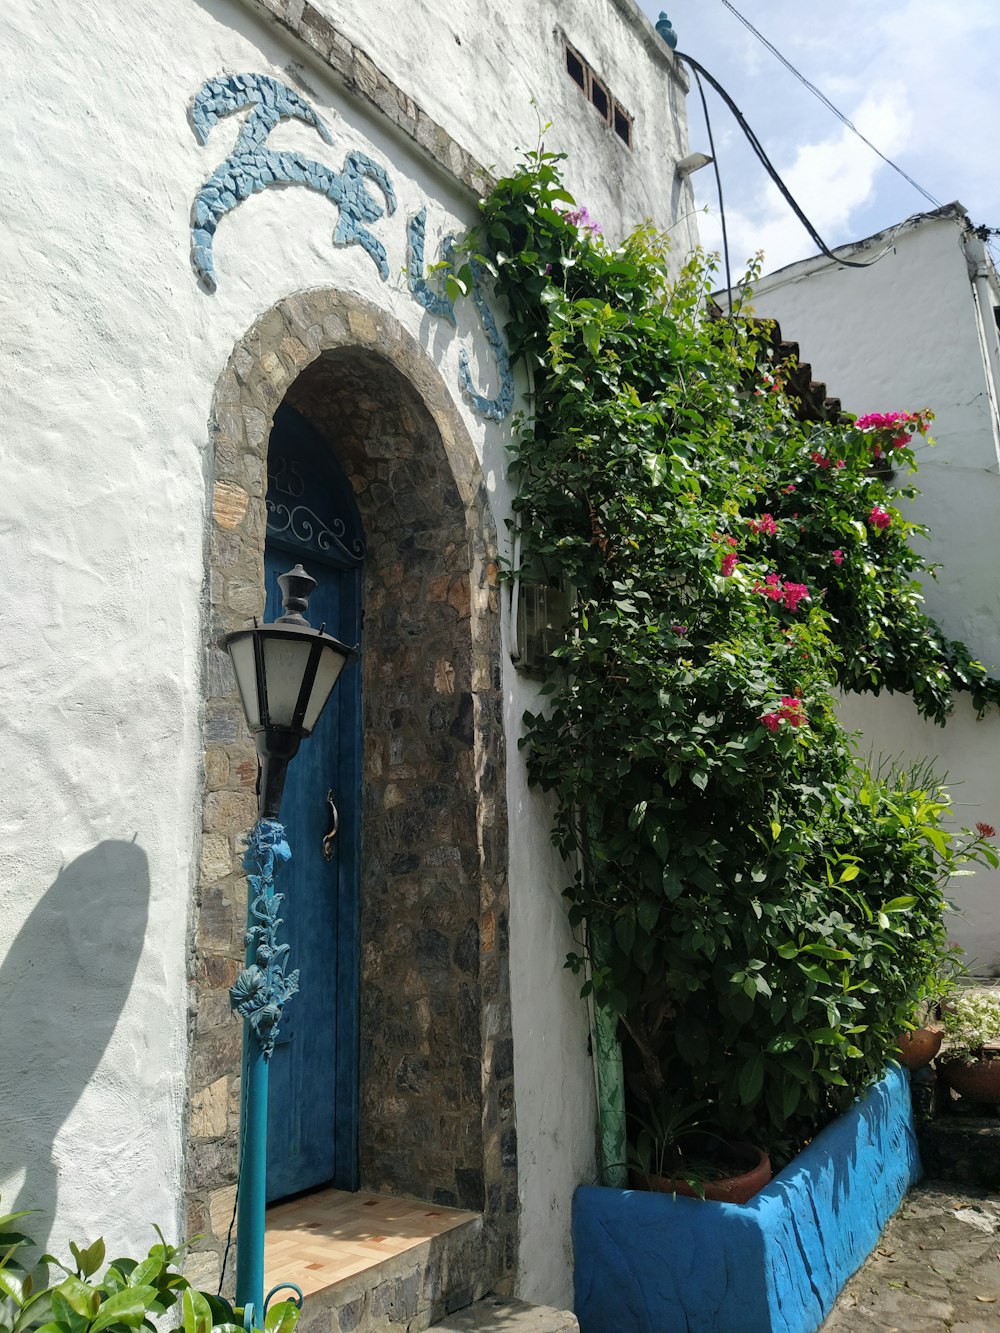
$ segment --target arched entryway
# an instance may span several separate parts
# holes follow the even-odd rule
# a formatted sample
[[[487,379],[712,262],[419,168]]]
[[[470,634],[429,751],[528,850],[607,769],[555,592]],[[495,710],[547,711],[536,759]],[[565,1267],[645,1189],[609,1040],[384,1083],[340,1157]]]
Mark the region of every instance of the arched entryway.
[[[290,298],[261,318],[237,346],[219,385],[214,408],[209,640],[206,679],[206,781],[203,861],[194,954],[191,1136],[188,1155],[190,1229],[205,1232],[205,1260],[222,1249],[235,1175],[240,1028],[228,1014],[227,988],[240,964],[245,888],[238,867],[240,838],[252,820],[255,764],[218,636],[264,613],[265,549],[278,552],[278,470],[272,466],[270,532],[266,474],[269,443],[281,439],[283,420],[297,422],[316,458],[329,461],[328,480],[300,499],[329,526],[330,475],[346,480],[366,546],[362,578],[360,802],[353,807],[359,828],[357,977],[356,1178],[363,1186],[484,1212],[488,1283],[503,1286],[514,1268],[517,1188],[507,944],[507,856],[498,603],[493,525],[475,453],[442,379],[420,346],[383,313],[355,298],[317,291]],[[304,803],[326,817],[330,754],[320,745]]]

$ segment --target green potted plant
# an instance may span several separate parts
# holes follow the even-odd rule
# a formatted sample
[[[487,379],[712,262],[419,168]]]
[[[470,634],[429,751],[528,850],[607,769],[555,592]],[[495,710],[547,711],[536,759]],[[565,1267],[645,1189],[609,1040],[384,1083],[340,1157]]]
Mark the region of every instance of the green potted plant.
[[[728,1203],[744,1204],[770,1180],[772,1175],[770,1159],[764,1150],[747,1143],[730,1142],[712,1130],[711,1122],[695,1117],[710,1106],[706,1101],[682,1106],[665,1104],[650,1111],[647,1119],[636,1119],[636,1128],[629,1154],[630,1182],[634,1188]]]
[[[898,1060],[912,1073],[927,1066],[939,1053],[944,1035],[942,1010],[956,990],[965,971],[962,947],[949,941],[942,949],[926,980],[921,997],[897,1042]]]
[[[970,989],[957,994],[948,1001],[943,1013],[945,1053],[936,1066],[945,1082],[968,1101],[1000,1104],[1000,990]]]

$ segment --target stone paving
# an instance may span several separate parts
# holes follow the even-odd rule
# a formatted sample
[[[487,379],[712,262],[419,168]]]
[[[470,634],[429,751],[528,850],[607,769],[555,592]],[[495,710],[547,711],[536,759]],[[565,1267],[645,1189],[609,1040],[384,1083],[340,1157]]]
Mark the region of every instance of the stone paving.
[[[874,1253],[846,1286],[820,1333],[1000,1333],[1000,1192],[927,1180],[910,1192],[901,1208],[885,1230]]]

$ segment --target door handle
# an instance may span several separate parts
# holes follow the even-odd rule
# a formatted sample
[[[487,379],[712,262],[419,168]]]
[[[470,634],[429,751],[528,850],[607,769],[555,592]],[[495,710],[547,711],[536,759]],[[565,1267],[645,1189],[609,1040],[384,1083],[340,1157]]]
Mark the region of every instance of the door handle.
[[[334,841],[337,835],[339,827],[339,813],[335,803],[332,788],[327,793],[326,800],[330,808],[332,819],[332,826],[322,840],[322,854],[325,860],[331,860],[335,854]]]

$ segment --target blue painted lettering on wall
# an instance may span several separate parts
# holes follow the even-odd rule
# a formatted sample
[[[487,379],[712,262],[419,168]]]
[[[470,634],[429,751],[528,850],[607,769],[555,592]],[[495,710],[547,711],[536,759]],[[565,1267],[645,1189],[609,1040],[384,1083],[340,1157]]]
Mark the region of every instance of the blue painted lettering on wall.
[[[446,319],[454,325],[456,321],[453,301],[443,292],[435,291],[426,280],[424,273],[424,258],[427,209],[423,208],[408,222],[407,235],[407,278],[410,291],[419,304],[433,314]],[[453,237],[446,237],[442,245],[442,261],[450,266],[453,249]]]
[[[311,107],[286,86],[264,75],[240,75],[206,82],[195,97],[192,113],[196,136],[203,145],[217,121],[243,107],[251,107],[232,155],[218,167],[197,195],[193,206],[192,257],[196,271],[211,291],[216,289],[212,251],[213,238],[220,220],[242,200],[277,183],[300,184],[324,194],[339,207],[340,216],[333,238],[336,245],[360,244],[374,261],[384,281],[389,277],[385,248],[364,224],[376,222],[386,211],[391,215],[396,209],[395,195],[386,172],[363,152],[349,152],[340,173],[298,152],[276,152],[265,147],[267,136],[282,120],[297,119],[315,128],[328,144],[333,141]],[[367,191],[365,177],[375,183],[385,199],[385,208]]]
[[[396,197],[386,170],[360,150],[348,153],[339,172],[296,151],[275,151],[265,147],[269,134],[281,121],[295,119],[313,128],[328,145],[333,138],[310,105],[294,91],[270,76],[249,73],[208,80],[199,90],[192,104],[192,121],[197,140],[204,145],[217,121],[244,108],[250,108],[232,154],[216,169],[195,196],[192,212],[192,263],[200,279],[211,292],[217,289],[212,246],[220,220],[243,200],[276,184],[299,184],[322,193],[336,205],[340,214],[333,238],[335,246],[360,245],[373,260],[383,281],[389,277],[386,249],[368,227],[396,210]],[[500,387],[496,397],[482,396],[474,386],[467,351],[460,351],[459,383],[463,394],[477,413],[496,422],[507,418],[514,404],[514,383],[506,347],[482,290],[483,269],[474,261],[469,265],[475,281],[471,295],[496,363]],[[454,304],[445,293],[431,286],[424,274],[426,211],[423,207],[407,225],[407,282],[412,295],[430,314],[456,324]],[[454,241],[449,236],[442,245],[442,259],[449,264]],[[384,204],[373,195],[366,182],[371,182],[381,194]]]
[[[471,295],[496,362],[501,388],[495,398],[488,398],[478,393],[473,382],[467,351],[460,350],[459,380],[462,392],[477,412],[488,419],[501,421],[510,413],[514,402],[514,383],[507,349],[482,290],[484,268],[474,258],[468,264],[474,280]],[[445,292],[433,290],[424,275],[426,211],[424,207],[408,223],[407,270],[408,285],[413,296],[430,313],[456,323],[454,304]],[[441,259],[447,271],[452,268],[455,242],[453,237],[447,236],[441,244]]]

